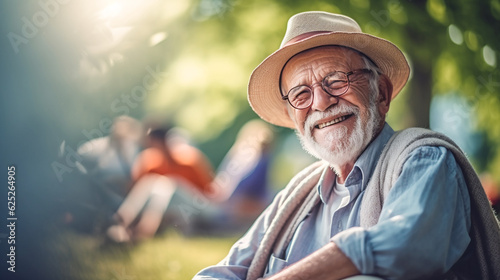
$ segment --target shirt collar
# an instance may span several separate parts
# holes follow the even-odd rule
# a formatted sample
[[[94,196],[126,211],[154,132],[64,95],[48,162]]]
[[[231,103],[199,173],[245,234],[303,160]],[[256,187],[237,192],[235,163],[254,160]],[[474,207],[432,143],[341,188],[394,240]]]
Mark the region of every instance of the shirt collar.
[[[333,187],[335,183],[336,177],[336,175],[331,168],[327,165],[320,178],[318,185],[318,190],[320,198],[324,204],[328,199],[328,198],[333,190]]]
[[[362,190],[365,189],[368,182],[372,175],[383,149],[389,140],[393,136],[394,130],[385,122],[383,129],[367,147],[356,161],[354,165],[353,169],[346,179],[346,185],[347,187],[352,179],[350,179],[351,175],[355,169],[359,169],[361,173],[362,185]]]
[[[346,178],[345,185],[348,189],[350,185],[357,183],[361,178],[361,190],[364,190],[374,170],[383,149],[394,133],[394,130],[385,122],[383,129],[367,147],[356,161],[352,170]],[[323,203],[325,203],[333,190],[333,187],[336,179],[336,175],[330,167],[327,167],[321,176],[318,185],[318,192]]]

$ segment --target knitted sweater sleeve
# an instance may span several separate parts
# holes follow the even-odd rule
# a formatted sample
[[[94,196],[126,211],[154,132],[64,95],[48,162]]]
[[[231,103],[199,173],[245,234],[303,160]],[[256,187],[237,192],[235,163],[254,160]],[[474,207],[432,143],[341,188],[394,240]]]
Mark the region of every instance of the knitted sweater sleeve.
[[[377,224],[383,203],[389,192],[401,173],[404,164],[409,154],[417,148],[423,146],[435,146],[444,147],[452,152],[464,176],[470,198],[472,223],[471,228],[471,245],[475,254],[475,264],[481,269],[481,279],[500,279],[500,237],[500,227],[485,194],[480,181],[476,173],[465,155],[453,141],[444,135],[429,130],[417,128],[411,128],[396,133],[386,145],[365,193],[363,200],[361,212],[361,225],[366,228]]]
[[[309,195],[311,189],[317,182],[321,173],[325,166],[324,162],[318,161],[307,167],[295,176],[283,190],[278,193],[273,201],[262,213],[243,237],[238,240],[232,247],[226,257],[216,265],[208,267],[199,272],[193,279],[247,279],[252,280],[257,279],[263,275],[268,263],[269,259],[279,240],[278,236],[288,233],[286,229],[294,222],[292,213],[296,212],[298,207],[302,205],[302,201]]]

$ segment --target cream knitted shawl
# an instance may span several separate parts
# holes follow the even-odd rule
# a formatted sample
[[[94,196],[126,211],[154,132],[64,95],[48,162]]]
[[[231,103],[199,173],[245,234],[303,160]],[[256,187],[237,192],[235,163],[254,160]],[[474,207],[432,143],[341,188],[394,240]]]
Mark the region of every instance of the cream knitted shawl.
[[[475,260],[481,271],[481,279],[500,279],[500,229],[499,222],[495,217],[477,175],[464,154],[455,143],[444,135],[426,129],[412,128],[395,133],[385,146],[372,176],[365,191],[360,210],[360,218],[361,226],[367,228],[377,223],[385,198],[402,171],[403,166],[410,153],[419,146],[442,146],[452,152],[463,173],[469,192],[471,203],[471,245],[475,254]],[[282,257],[298,225],[319,201],[319,196],[315,188],[324,169],[329,167],[325,161],[319,161],[306,168],[291,180],[287,186],[276,198],[277,207],[270,225],[257,250],[247,273],[247,280],[254,280],[262,276],[271,255]]]

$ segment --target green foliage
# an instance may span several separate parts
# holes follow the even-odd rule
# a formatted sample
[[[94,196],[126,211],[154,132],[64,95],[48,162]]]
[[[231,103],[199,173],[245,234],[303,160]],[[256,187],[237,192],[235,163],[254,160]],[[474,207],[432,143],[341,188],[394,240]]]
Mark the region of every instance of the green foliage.
[[[487,160],[486,170],[492,170],[493,162],[499,162],[500,126],[496,121],[500,116],[500,110],[494,106],[500,99],[500,74],[496,69],[498,51],[500,47],[495,31],[500,29],[500,5],[498,0],[473,2],[464,0],[457,1],[445,0],[411,1],[386,0],[380,1],[352,0],[348,1],[255,1],[223,1],[227,8],[219,12],[182,26],[182,32],[190,35],[177,42],[181,47],[177,56],[165,63],[170,74],[164,82],[159,94],[148,100],[146,110],[169,111],[179,124],[187,128],[202,142],[213,141],[224,131],[237,124],[237,119],[246,120],[255,117],[246,102],[246,83],[253,68],[278,47],[285,30],[287,19],[295,13],[308,10],[321,10],[342,13],[356,19],[364,31],[388,39],[400,47],[408,57],[412,68],[412,75],[405,89],[393,103],[387,120],[397,129],[413,126],[429,127],[429,106],[434,95],[456,92],[465,97],[473,109],[464,113],[476,115],[478,120],[477,129],[486,136],[495,156],[487,159],[474,158],[475,163]],[[220,5],[221,1],[203,0],[193,4],[193,10],[209,4]],[[495,178],[500,182],[500,174]]]
[[[30,77],[31,87],[44,93],[12,98],[31,100],[33,104],[27,104],[27,111],[54,125],[46,138],[57,148],[63,139],[72,149],[87,139],[81,132],[95,130],[103,119],[111,119],[123,113],[141,119],[151,114],[174,122],[191,133],[194,142],[200,145],[216,165],[232,144],[239,127],[247,121],[256,117],[247,102],[246,92],[248,79],[253,69],[267,56],[278,48],[286,28],[286,21],[293,14],[308,10],[322,10],[344,14],[357,20],[364,31],[391,41],[400,47],[408,57],[412,70],[412,75],[406,87],[391,105],[388,121],[397,129],[413,126],[429,126],[429,106],[433,96],[455,92],[466,98],[472,110],[465,112],[478,118],[477,129],[483,133],[494,155],[487,158],[475,158],[475,162],[486,162],[484,170],[493,170],[494,162],[500,162],[500,132],[498,103],[500,99],[500,73],[497,69],[498,52],[500,45],[497,34],[500,29],[500,0],[423,0],[413,1],[391,0],[372,1],[364,0],[318,1],[284,0],[214,0],[166,1],[144,0],[140,5],[130,1],[94,1],[72,2],[63,7],[45,28],[22,49],[22,54],[12,58],[18,83],[23,83],[23,73]],[[158,79],[132,102],[127,103],[126,97],[136,94],[150,74],[147,69],[158,70]],[[19,17],[34,14],[27,3],[7,23],[6,32],[19,29]],[[19,118],[19,127],[24,127],[30,118]],[[288,134],[290,130],[282,129],[277,133]]]

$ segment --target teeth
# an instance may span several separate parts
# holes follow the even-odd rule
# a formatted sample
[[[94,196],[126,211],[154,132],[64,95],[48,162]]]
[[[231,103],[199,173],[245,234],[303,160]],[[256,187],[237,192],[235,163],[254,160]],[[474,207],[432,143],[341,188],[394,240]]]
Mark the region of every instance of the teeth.
[[[335,119],[331,121],[324,123],[318,125],[318,128],[321,129],[327,126],[329,126],[340,122],[346,119],[346,116],[342,116],[340,117]]]

